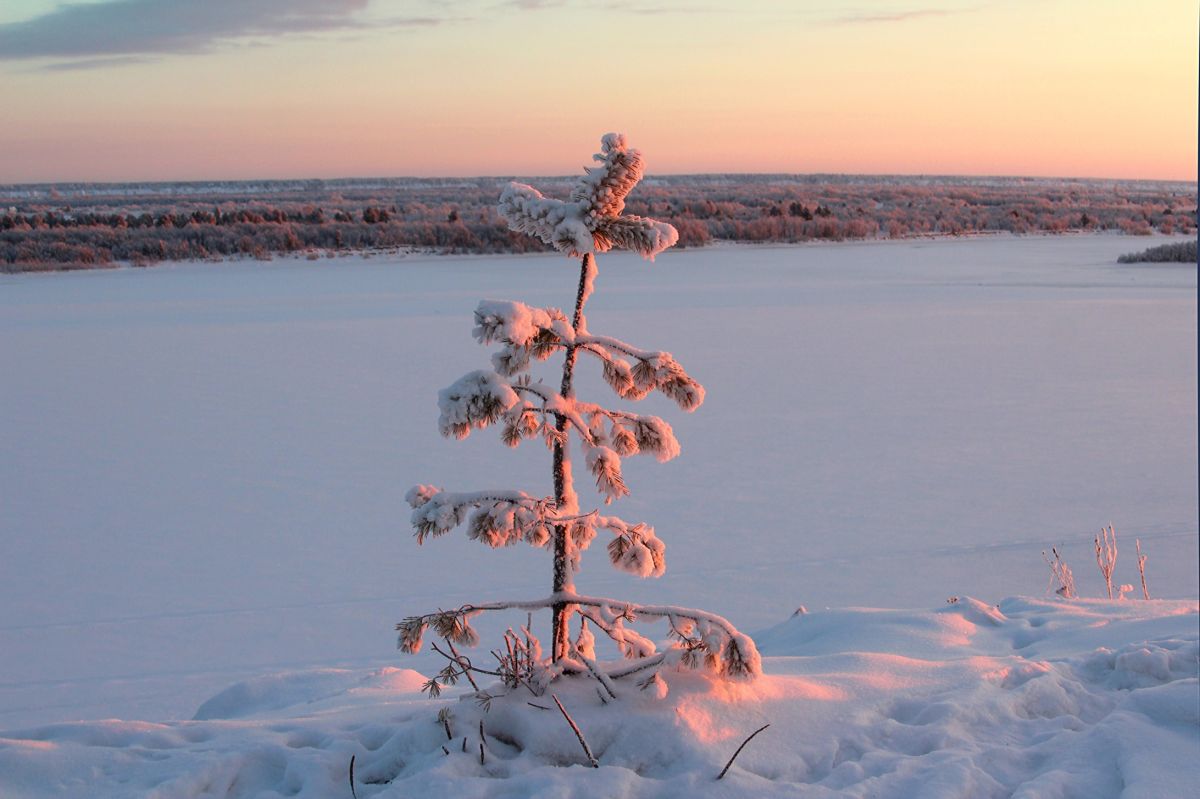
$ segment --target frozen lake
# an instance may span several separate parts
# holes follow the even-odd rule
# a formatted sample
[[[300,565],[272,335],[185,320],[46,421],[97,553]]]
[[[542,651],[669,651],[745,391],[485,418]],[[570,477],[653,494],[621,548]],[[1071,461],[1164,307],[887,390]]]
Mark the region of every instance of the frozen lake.
[[[419,481],[455,489],[510,487],[549,494],[549,458],[536,442],[509,451],[491,429],[454,443],[436,435],[436,391],[489,361],[470,335],[472,309],[482,297],[561,306],[573,300],[577,267],[557,257],[382,258],[179,265],[85,273],[0,276],[0,729],[77,717],[185,718],[226,684],[255,674],[316,666],[425,665],[395,652],[392,625],[405,615],[474,600],[541,596],[549,591],[549,554],[524,547],[492,552],[455,535],[416,547],[403,492]],[[1160,598],[1197,596],[1196,270],[1188,265],[1117,265],[1115,256],[1161,241],[1098,235],[868,243],[668,252],[652,265],[623,254],[604,256],[588,316],[592,332],[671,352],[709,389],[704,407],[687,416],[656,395],[640,405],[672,422],[684,452],[675,462],[627,459],[624,473],[633,493],[612,511],[654,525],[667,546],[667,576],[644,582],[611,570],[599,545],[584,557],[580,591],[704,607],[752,631],[780,622],[798,606],[932,607],[964,592],[990,602],[1047,590],[1041,550],[1061,544],[1084,596],[1102,593],[1090,538],[1111,521],[1121,541],[1116,582],[1138,583],[1132,539],[1142,539],[1151,593]],[[585,362],[580,396],[607,400],[610,394]],[[591,507],[590,479],[579,468],[581,502]]]

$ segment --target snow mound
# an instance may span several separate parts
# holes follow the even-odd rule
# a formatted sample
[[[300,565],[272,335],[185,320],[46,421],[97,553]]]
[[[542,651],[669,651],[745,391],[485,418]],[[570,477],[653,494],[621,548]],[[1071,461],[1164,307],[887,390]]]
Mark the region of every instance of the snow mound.
[[[535,696],[522,689],[483,703],[468,691],[435,702],[413,694],[422,677],[401,668],[372,672],[336,669],[264,676],[232,687],[204,703],[193,721],[158,724],[109,720],[0,733],[0,795],[7,797],[349,796],[350,759],[358,797],[797,797],[1161,797],[1189,795],[1200,776],[1200,606],[1194,601],[1067,601],[1013,598],[995,605],[964,597],[933,611],[846,609],[801,614],[759,635],[766,675],[751,683],[726,684],[694,672],[670,673],[668,691],[642,690],[636,678],[616,680],[617,700],[605,698],[591,677],[563,678],[551,688],[581,729],[600,766],[593,769],[551,695]],[[720,782],[715,778],[748,734],[768,723]]]
[[[235,719],[312,703],[345,694],[360,694],[366,692],[387,692],[406,693],[419,691],[426,678],[418,672],[408,669],[386,668],[364,676],[360,672],[343,669],[323,669],[267,675],[235,684],[203,703],[194,716],[194,720]]]

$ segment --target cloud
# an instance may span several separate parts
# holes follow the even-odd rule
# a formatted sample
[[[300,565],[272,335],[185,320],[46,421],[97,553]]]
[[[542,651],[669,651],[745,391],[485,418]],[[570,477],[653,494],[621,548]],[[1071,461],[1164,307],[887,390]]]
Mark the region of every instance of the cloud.
[[[131,57],[204,52],[223,42],[244,37],[275,37],[280,35],[383,27],[437,24],[438,18],[415,17],[368,20],[359,16],[370,0],[110,0],[99,3],[66,3],[48,13],[26,20],[0,25],[0,60],[51,58],[74,58],[79,60],[49,66],[53,69],[81,69],[128,62]]]
[[[914,9],[891,12],[868,13],[844,15],[827,20],[826,24],[833,25],[846,25],[901,22],[923,18],[945,16],[963,11],[964,9],[928,8],[924,9]]]
[[[55,62],[40,67],[38,71],[47,71],[54,72],[84,70],[148,63],[156,60],[151,57],[135,55],[115,56]]]

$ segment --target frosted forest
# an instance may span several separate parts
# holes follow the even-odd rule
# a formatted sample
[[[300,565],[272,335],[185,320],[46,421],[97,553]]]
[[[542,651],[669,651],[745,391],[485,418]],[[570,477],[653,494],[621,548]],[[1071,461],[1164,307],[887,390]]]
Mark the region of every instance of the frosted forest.
[[[505,226],[549,252],[533,255],[363,257],[165,264],[153,270],[0,275],[0,374],[6,374],[0,598],[0,797],[743,797],[1168,797],[1189,795],[1200,774],[1200,646],[1196,518],[1196,269],[1173,262],[1117,263],[1134,246],[1116,234],[902,240],[678,251],[674,224],[628,211],[647,164],[622,134],[611,133],[564,197],[513,181],[494,198]]]

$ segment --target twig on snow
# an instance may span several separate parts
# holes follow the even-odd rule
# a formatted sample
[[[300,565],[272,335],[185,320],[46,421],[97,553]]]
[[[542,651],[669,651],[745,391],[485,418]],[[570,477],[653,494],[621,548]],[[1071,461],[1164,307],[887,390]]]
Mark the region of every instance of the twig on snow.
[[[747,737],[738,748],[720,773],[716,779],[719,780],[723,778],[729,770],[737,757],[746,745],[758,734],[770,726],[770,722],[756,730]]]
[[[551,694],[553,700],[569,725],[575,734],[590,763],[593,768],[599,768],[599,764],[593,754],[580,729],[571,717],[555,694]]]

